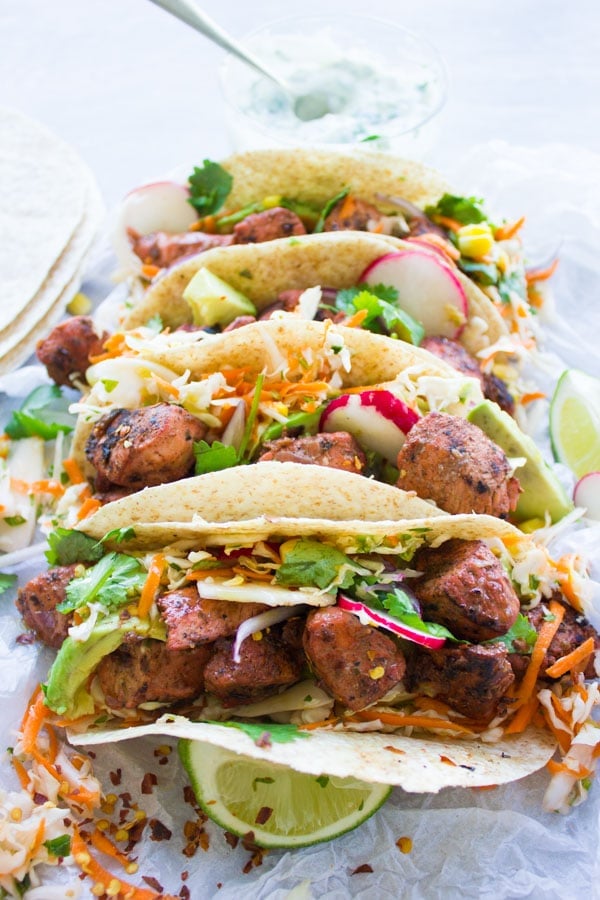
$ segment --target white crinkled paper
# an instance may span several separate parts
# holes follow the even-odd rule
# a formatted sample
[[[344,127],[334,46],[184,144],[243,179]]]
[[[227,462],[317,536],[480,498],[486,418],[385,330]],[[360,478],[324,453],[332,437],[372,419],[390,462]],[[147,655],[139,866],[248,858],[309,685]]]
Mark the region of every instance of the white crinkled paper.
[[[548,777],[544,771],[506,787],[483,791],[452,789],[433,795],[406,794],[397,789],[382,810],[358,830],[331,843],[293,852],[270,852],[259,867],[242,874],[250,854],[239,846],[232,851],[219,828],[207,824],[211,847],[189,859],[184,854],[183,824],[195,814],[183,799],[184,778],[174,748],[165,766],[159,766],[152,750],[165,739],[144,739],[96,748],[95,772],[106,790],[129,791],[142,808],[172,830],[171,841],[153,842],[147,838],[138,846],[140,873],[129,880],[140,883],[140,874],[156,877],[168,893],[179,894],[183,869],[192,900],[218,897],[224,900],[276,900],[404,898],[408,900],[462,898],[543,898],[549,900],[600,896],[600,853],[598,842],[600,783],[594,785],[587,801],[566,817],[544,814],[540,808]],[[577,148],[557,144],[537,149],[515,148],[499,142],[476,147],[455,166],[443,166],[456,191],[485,197],[488,209],[509,218],[527,215],[525,239],[531,261],[542,262],[559,249],[561,262],[553,281],[556,313],[543,322],[546,354],[531,374],[548,393],[564,367],[578,367],[600,377],[600,255],[600,157]],[[2,747],[11,745],[26,702],[38,680],[44,680],[52,653],[14,642],[22,628],[8,592],[0,601],[0,696]],[[555,553],[578,550],[592,559],[594,579],[600,579],[600,527],[578,526],[551,547]],[[16,779],[5,757],[0,768],[1,787],[16,788]],[[156,774],[159,782],[152,795],[141,795],[141,780],[148,770]],[[42,874],[47,884],[64,883],[69,873],[47,868]],[[45,565],[42,558],[18,572],[21,585]],[[99,298],[111,287],[97,277],[84,288]],[[402,835],[413,840],[412,852],[403,855],[395,844]],[[123,785],[113,789],[108,773],[122,768]],[[82,897],[91,898],[91,882],[80,882],[72,870]],[[531,423],[538,439],[547,419],[547,409],[537,422]],[[351,874],[364,863],[372,866],[372,873]],[[567,472],[559,472],[567,485],[573,484]],[[600,619],[600,597],[595,593],[596,611]],[[549,459],[547,437],[542,442]]]

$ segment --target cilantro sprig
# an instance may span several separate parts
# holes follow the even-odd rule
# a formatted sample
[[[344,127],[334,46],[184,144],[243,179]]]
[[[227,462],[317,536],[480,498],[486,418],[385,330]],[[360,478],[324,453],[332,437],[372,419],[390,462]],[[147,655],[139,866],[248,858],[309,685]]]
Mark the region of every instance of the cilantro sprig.
[[[425,214],[430,218],[441,216],[455,220],[462,225],[478,224],[489,220],[483,208],[483,200],[475,197],[466,197],[445,193],[435,205],[425,207]]]
[[[70,613],[83,606],[95,601],[113,609],[124,605],[140,593],[147,578],[147,573],[138,559],[125,554],[110,552],[81,576],[70,581],[66,589],[66,599],[55,608],[62,613]]]
[[[205,159],[201,167],[194,167],[193,173],[189,176],[188,181],[190,192],[189,202],[201,217],[216,213],[221,209],[230,193],[233,183],[233,177],[218,163]]]
[[[356,565],[351,559],[338,549],[315,541],[305,540],[298,540],[292,548],[285,554],[285,558],[276,573],[276,581],[280,584],[298,586],[315,586],[321,589],[325,588],[335,580],[342,566],[348,568],[338,586],[345,589],[354,582]]]
[[[416,346],[420,345],[425,333],[424,326],[398,305],[399,297],[398,291],[393,287],[381,284],[373,285],[360,284],[356,286],[338,291],[335,302],[336,308],[350,315],[365,309],[367,313],[361,327],[374,333],[393,335]]]
[[[75,423],[75,416],[68,412],[70,401],[64,397],[62,390],[56,385],[42,385],[31,392],[25,399],[19,410],[13,411],[4,429],[11,439],[16,440],[36,436],[48,440],[56,438],[59,432],[69,433],[73,430]]]

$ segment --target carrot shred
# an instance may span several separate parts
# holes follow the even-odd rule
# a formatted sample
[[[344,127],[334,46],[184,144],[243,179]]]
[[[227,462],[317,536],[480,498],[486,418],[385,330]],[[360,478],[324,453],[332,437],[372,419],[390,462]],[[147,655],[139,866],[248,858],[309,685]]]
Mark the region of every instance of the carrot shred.
[[[553,723],[546,709],[542,707],[542,712],[546,726],[547,726],[554,736],[562,753],[566,754],[570,747],[572,738],[570,734],[559,728]]]
[[[22,737],[21,742],[25,753],[32,754],[35,750],[39,733],[50,710],[44,705],[44,696],[39,686],[27,709],[21,727]]]
[[[180,393],[178,388],[169,382],[162,378],[154,374],[153,379],[157,386],[164,391],[164,393],[168,394],[178,399]]]
[[[513,222],[502,225],[496,228],[494,236],[497,241],[510,239],[510,238],[514,237],[523,226],[526,220],[525,216],[524,216]]]
[[[594,639],[590,637],[578,647],[569,653],[560,658],[550,667],[546,669],[545,674],[552,678],[560,677],[568,671],[570,671],[589,657],[594,651]]]
[[[62,466],[68,476],[71,484],[77,484],[84,483],[86,479],[81,470],[76,460],[72,458],[63,460]]]
[[[351,216],[354,214],[356,207],[356,200],[351,194],[347,194],[344,199],[338,213],[339,217],[343,219]]]
[[[561,762],[551,759],[547,762],[546,766],[552,775],[563,773],[568,774],[577,778],[582,778],[590,776],[593,772],[585,766],[579,766],[577,770],[570,768],[565,762]]]
[[[232,578],[234,574],[234,569],[222,567],[224,568],[205,569],[188,571],[185,576],[186,580],[193,581],[203,580],[206,577],[221,577],[227,579]]]
[[[313,730],[338,724],[341,721],[340,717],[332,717],[330,718],[310,723],[305,723],[298,726],[299,730]]]
[[[373,721],[378,720],[385,724],[400,727],[418,727],[428,729],[441,729],[460,732],[468,734],[474,734],[472,730],[458,723],[426,716],[412,715],[401,715],[385,712],[379,712],[375,709],[357,711],[356,715],[360,720]]]
[[[152,264],[144,263],[141,267],[141,272],[144,277],[150,279],[154,278],[161,270],[159,266]]]
[[[345,327],[360,327],[368,315],[368,309],[361,309],[357,311],[344,322]]]
[[[535,687],[540,670],[547,651],[564,617],[565,607],[561,604],[554,600],[549,603],[549,610],[555,618],[551,621],[544,621],[541,627],[531,655],[529,664],[518,691],[517,695],[519,706],[528,701]]]
[[[98,884],[104,885],[105,893],[109,889],[118,891],[117,895],[112,892],[111,896],[118,896],[126,900],[158,900],[167,896],[147,889],[138,887],[115,877],[112,873],[103,867],[90,853],[85,841],[75,826],[71,844],[71,852],[74,860],[81,870]]]
[[[120,851],[106,835],[96,828],[91,834],[90,839],[93,846],[99,851],[116,859],[125,869],[132,864],[126,854]]]
[[[457,232],[463,227],[460,222],[452,218],[440,215],[436,215],[433,217],[433,221],[442,226],[453,232]]]
[[[434,232],[426,232],[418,236],[418,243],[430,244],[432,248],[436,248],[439,250],[453,262],[457,262],[460,258],[460,251],[449,241]]]
[[[55,479],[45,479],[37,481],[31,482],[29,486],[31,493],[35,494],[44,493],[48,493],[55,497],[59,497],[63,495],[65,491],[64,487],[60,482]]]
[[[77,519],[81,521],[96,512],[100,508],[101,504],[97,498],[91,497],[87,497],[84,501],[77,513]]]
[[[550,265],[542,269],[532,269],[525,274],[527,284],[548,280],[555,272],[559,262],[557,257]]]
[[[521,401],[521,405],[526,405],[536,400],[545,398],[547,396],[544,392],[538,391],[533,392],[522,394]]]
[[[26,769],[20,761],[13,756],[12,755],[11,761],[21,785],[25,790],[29,790],[29,776]]]
[[[147,616],[151,608],[154,601],[156,592],[159,586],[166,562],[164,555],[159,552],[152,557],[150,564],[147,578],[144,584],[138,604],[138,614],[140,618]]]
[[[504,730],[504,734],[513,734],[522,733],[532,721],[539,705],[538,697],[533,693],[530,698],[518,708],[516,713]]]
[[[234,566],[232,571],[236,574],[253,581],[272,582],[273,580],[273,573],[265,572],[258,572],[239,566]]]

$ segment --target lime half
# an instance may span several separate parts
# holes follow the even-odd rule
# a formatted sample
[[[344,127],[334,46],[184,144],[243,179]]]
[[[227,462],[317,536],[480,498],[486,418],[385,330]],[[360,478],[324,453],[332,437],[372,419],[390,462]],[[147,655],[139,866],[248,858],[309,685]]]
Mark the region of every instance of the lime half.
[[[227,831],[242,836],[253,833],[252,841],[260,846],[272,848],[302,847],[332,839],[357,827],[373,814],[389,796],[391,788],[384,785],[366,783],[353,778],[309,775],[268,761],[250,758],[199,741],[179,740],[179,751],[199,804],[207,815]]]
[[[579,478],[590,472],[600,470],[600,380],[576,369],[569,369],[562,374],[557,384],[550,406],[550,434],[555,458],[569,467]]]

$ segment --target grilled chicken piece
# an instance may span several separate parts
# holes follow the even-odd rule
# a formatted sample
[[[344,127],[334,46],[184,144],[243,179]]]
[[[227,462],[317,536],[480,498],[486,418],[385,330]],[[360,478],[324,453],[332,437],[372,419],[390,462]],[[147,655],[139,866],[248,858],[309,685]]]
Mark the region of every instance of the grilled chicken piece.
[[[288,237],[306,234],[306,230],[300,218],[292,211],[284,207],[275,207],[263,211],[251,214],[235,225],[233,229],[233,244],[263,242]]]
[[[58,385],[72,386],[72,380],[76,377],[83,377],[90,364],[90,356],[97,356],[103,352],[103,345],[110,335],[106,332],[98,332],[89,316],[74,316],[54,327],[48,336],[37,343],[36,354],[38,358],[46,368],[49,376]]]
[[[233,240],[232,235],[210,234],[199,231],[194,231],[175,234],[159,231],[143,235],[130,228],[128,232],[133,251],[144,264],[154,265],[160,268],[167,268],[185,257],[198,254],[218,246],[229,246]]]
[[[265,451],[261,454],[259,461],[269,460],[283,462],[291,462],[318,465],[359,473],[363,471],[367,464],[366,456],[352,435],[346,432],[332,432],[306,436],[297,438],[283,437],[264,444]]]
[[[168,629],[167,646],[170,650],[180,650],[215,641],[235,634],[240,624],[247,619],[257,615],[268,609],[266,605],[258,603],[245,603],[204,599],[200,599],[196,585],[174,590],[164,594],[157,599],[157,604]]]
[[[75,575],[78,565],[74,564],[53,568],[33,578],[23,587],[19,589],[16,604],[26,626],[34,631],[39,639],[47,646],[58,649],[68,635],[68,629],[72,623],[72,616],[58,612],[55,607],[66,599],[66,588]]]

